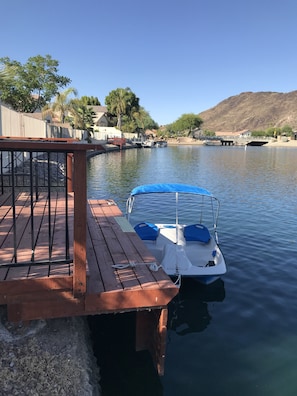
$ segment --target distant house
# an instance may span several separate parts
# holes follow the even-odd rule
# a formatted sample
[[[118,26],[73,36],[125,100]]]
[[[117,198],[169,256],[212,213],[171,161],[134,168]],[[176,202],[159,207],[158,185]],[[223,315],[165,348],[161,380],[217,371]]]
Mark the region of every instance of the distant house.
[[[248,130],[244,130],[240,131],[235,131],[237,132],[229,131],[219,131],[215,132],[216,137],[223,139],[236,139],[244,137],[249,137],[251,136],[251,132]]]
[[[245,138],[250,137],[252,136],[252,132],[248,130],[243,131],[241,132],[240,137],[241,137]]]
[[[95,114],[95,115],[93,119],[94,123],[94,131],[99,131],[99,127],[108,127],[109,125],[108,115],[106,106],[90,106],[93,110]]]

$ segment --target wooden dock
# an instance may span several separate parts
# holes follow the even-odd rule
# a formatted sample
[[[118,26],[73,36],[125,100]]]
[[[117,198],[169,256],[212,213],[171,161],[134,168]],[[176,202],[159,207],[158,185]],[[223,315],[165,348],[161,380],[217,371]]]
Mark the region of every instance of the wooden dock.
[[[16,226],[19,264],[7,266],[7,262],[12,262],[13,248],[11,215],[12,209],[11,195],[1,195],[0,240],[1,251],[0,262],[0,305],[7,305],[8,319],[13,322],[52,318],[136,311],[136,337],[135,344],[136,350],[149,349],[159,374],[163,375],[166,341],[167,317],[167,305],[179,290],[161,269],[155,271],[150,268],[156,261],[139,238],[114,202],[110,200],[88,200],[87,205],[87,282],[86,292],[79,296],[74,296],[73,283],[74,268],[73,261],[73,229],[69,229],[70,241],[70,258],[69,263],[56,264],[65,249],[65,230],[63,213],[65,205],[63,196],[57,192],[51,200],[51,221],[55,225],[52,237],[53,241],[52,256],[55,260],[55,264],[45,263],[34,265],[29,261],[32,254],[31,247],[30,215],[29,194],[21,193],[16,198],[17,222]],[[41,194],[37,203],[34,221],[36,239],[34,257],[39,263],[48,258],[48,247],[44,236],[47,232],[48,200],[46,194]],[[73,194],[69,194],[68,205],[70,209],[68,215],[73,217],[74,200]],[[73,225],[73,221],[68,222]]]
[[[136,312],[135,335],[135,350],[149,350],[158,373],[163,376],[166,344],[167,320],[167,305],[178,293],[178,288],[162,270],[156,268],[156,260],[150,253],[125,218],[116,204],[111,200],[88,200],[86,193],[87,178],[86,173],[87,153],[102,152],[102,146],[93,144],[84,144],[71,139],[49,138],[45,139],[7,138],[1,137],[0,143],[0,304],[7,307],[8,321],[15,322],[64,317]]]

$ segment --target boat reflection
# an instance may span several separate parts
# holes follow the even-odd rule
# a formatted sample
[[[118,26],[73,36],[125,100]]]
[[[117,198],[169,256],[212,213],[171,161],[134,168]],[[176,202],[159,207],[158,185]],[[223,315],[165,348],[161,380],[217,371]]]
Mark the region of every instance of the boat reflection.
[[[208,311],[208,302],[222,302],[225,297],[225,289],[223,280],[219,279],[210,285],[204,285],[189,278],[184,278],[179,293],[171,302],[168,307],[168,331],[174,331],[177,335],[182,336],[186,335],[190,333],[201,332],[208,326],[211,320],[211,316]]]

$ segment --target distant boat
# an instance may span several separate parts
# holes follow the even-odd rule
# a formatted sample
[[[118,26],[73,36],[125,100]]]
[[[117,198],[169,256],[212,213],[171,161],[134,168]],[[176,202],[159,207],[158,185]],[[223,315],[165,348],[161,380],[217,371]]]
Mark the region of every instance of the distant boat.
[[[206,140],[202,143],[205,145],[210,146],[215,146],[222,145],[221,140]]]
[[[144,142],[140,139],[134,139],[131,141],[132,143],[133,144],[140,148],[141,146],[142,148],[142,143]]]
[[[167,147],[167,141],[163,140],[158,140],[160,141],[156,141],[155,144],[156,147]]]
[[[147,140],[143,142],[142,143],[142,147],[145,148],[151,148],[155,147],[155,141],[153,140]]]

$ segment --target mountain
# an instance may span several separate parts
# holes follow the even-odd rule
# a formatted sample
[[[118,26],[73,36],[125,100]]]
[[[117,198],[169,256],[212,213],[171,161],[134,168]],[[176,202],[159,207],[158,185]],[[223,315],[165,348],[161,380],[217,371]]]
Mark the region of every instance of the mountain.
[[[297,130],[297,91],[293,91],[288,93],[268,92],[245,92],[238,95],[227,98],[214,107],[199,114],[203,121],[203,129],[211,131],[228,131],[233,132],[245,130],[264,130],[270,127],[282,127],[287,125]]]

